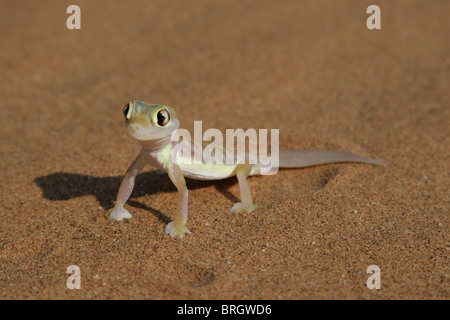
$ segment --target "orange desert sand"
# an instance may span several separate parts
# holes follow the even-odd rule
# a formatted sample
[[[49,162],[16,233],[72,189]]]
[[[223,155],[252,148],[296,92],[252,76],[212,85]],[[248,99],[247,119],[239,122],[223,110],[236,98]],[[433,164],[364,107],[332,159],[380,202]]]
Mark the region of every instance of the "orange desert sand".
[[[128,1],[76,1],[81,9],[81,30],[68,30],[66,25],[68,1],[21,1],[5,0],[0,2],[0,171],[0,299],[436,299],[449,299],[449,120],[450,80],[449,1],[375,1],[381,10],[381,30],[368,30],[366,9],[373,1]],[[282,170],[276,175],[248,179],[258,209],[250,213],[233,214],[228,211],[240,196],[236,179],[212,182],[186,181],[190,190],[188,227],[193,233],[182,239],[167,236],[163,228],[175,215],[177,192],[167,176],[148,169],[138,176],[134,193],[126,206],[134,218],[121,222],[105,220],[104,214],[113,204],[122,177],[139,150],[139,145],[126,136],[122,107],[133,99],[174,106],[183,127],[192,130],[194,120],[203,120],[203,128],[255,128],[280,129],[280,148],[307,149],[337,149],[385,160],[387,168],[361,164],[335,164],[297,170]],[[81,268],[81,290],[70,290],[66,287],[67,267],[75,264]],[[381,267],[381,290],[369,290],[366,285],[368,265]]]

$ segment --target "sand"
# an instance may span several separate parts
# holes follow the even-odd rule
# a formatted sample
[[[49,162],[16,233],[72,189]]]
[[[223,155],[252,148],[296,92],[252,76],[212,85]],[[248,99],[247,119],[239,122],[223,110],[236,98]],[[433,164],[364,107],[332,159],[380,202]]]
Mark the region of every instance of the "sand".
[[[366,8],[374,1],[127,1],[76,1],[81,9],[81,30],[66,29],[68,1],[29,1],[5,0],[0,3],[0,173],[0,299],[449,299],[449,147],[450,51],[448,15],[450,7],[449,1],[375,1],[381,8],[382,30],[368,30]],[[192,130],[194,120],[202,120],[205,128],[279,128],[281,148],[343,150],[388,161],[387,168],[361,164],[334,164],[305,169],[280,171],[277,175],[250,178],[249,183],[258,209],[250,213],[232,214],[228,210],[240,198],[236,179],[213,182],[187,181],[190,190],[188,226],[192,233],[182,239],[172,239],[164,233],[164,227],[175,215],[177,194],[168,176],[146,169],[137,179],[136,187],[127,207],[134,218],[120,222],[106,220],[103,215],[112,205],[124,172],[139,150],[138,144],[127,137],[123,124],[122,106],[134,99],[174,106],[184,127]],[[68,290],[66,269],[73,264],[81,268],[81,290]],[[381,268],[381,290],[369,290],[366,285],[370,264]]]

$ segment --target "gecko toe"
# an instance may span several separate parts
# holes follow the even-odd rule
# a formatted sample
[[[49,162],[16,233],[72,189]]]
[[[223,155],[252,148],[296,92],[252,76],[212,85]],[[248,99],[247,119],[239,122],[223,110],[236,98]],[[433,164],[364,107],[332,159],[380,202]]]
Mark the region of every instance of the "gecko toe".
[[[124,219],[124,218],[128,219],[132,217],[130,213],[124,208],[116,208],[114,207],[106,212],[105,217],[110,220],[115,220],[120,221]]]
[[[249,213],[256,209],[257,207],[258,206],[252,203],[248,204],[245,204],[245,205],[240,202],[237,203],[236,202],[230,210],[230,212],[244,212]]]
[[[177,223],[174,221],[173,221],[166,225],[165,229],[164,229],[166,234],[169,234],[172,238],[176,236],[182,238],[186,235],[184,234],[189,234],[191,233],[187,228],[185,224],[181,223]]]

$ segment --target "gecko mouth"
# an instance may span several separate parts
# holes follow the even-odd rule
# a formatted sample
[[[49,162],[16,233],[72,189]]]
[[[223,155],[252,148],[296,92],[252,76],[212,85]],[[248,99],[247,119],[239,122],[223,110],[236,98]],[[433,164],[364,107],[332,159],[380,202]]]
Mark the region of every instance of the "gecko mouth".
[[[127,125],[127,132],[130,137],[136,140],[140,141],[144,141],[157,140],[166,135],[161,132],[154,131],[152,127],[144,126],[140,124],[134,123],[132,123]]]
[[[128,124],[127,129],[128,132],[133,138],[141,140],[143,136],[144,137],[148,137],[151,136],[151,132],[147,132],[150,130],[146,130],[146,128],[139,124]]]

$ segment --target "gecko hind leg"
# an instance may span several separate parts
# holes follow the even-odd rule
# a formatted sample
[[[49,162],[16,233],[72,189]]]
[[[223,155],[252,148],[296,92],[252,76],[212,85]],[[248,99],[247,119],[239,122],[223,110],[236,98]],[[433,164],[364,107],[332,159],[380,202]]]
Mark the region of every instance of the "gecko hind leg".
[[[246,212],[248,213],[253,211],[257,206],[253,202],[250,189],[248,183],[246,179],[248,175],[249,170],[246,170],[245,166],[240,166],[237,170],[236,175],[239,183],[241,199],[241,202],[235,203],[229,212]]]

